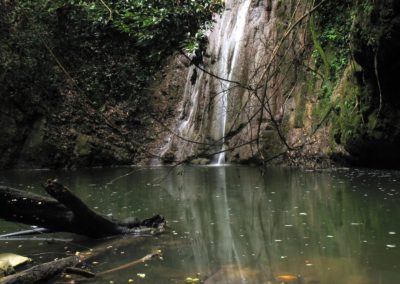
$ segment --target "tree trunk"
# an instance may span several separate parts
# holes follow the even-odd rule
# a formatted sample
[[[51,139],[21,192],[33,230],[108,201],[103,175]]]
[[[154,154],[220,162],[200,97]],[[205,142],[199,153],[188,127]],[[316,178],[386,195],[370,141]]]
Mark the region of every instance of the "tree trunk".
[[[18,222],[30,225],[35,225],[56,231],[70,232],[95,238],[99,238],[126,233],[139,233],[143,230],[149,230],[149,228],[155,228],[162,229],[165,224],[165,219],[158,215],[142,221],[136,220],[128,222],[119,222],[111,220],[98,214],[92,210],[85,204],[70,190],[56,181],[49,180],[44,186],[46,191],[52,198],[46,197],[28,192],[10,188],[8,187],[0,186],[0,218],[14,222]]]

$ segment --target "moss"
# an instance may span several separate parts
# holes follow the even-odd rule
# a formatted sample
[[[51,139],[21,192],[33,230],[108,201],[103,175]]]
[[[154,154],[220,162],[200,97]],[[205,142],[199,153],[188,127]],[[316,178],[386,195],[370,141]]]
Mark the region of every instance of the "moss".
[[[313,129],[314,129],[319,125],[320,125],[323,119],[327,116],[328,112],[330,112],[332,107],[332,103],[330,99],[331,98],[325,97],[320,98],[317,103],[316,102],[313,106],[312,113]]]
[[[305,112],[306,102],[306,96],[303,94],[299,94],[296,99],[295,120],[294,118],[294,128],[302,128],[303,126],[303,121]]]
[[[32,129],[29,135],[25,141],[22,151],[22,154],[29,158],[30,159],[34,159],[35,157],[36,156],[40,154],[40,152],[44,146],[44,142],[46,131],[46,125],[47,123],[45,118],[40,118],[35,121],[32,127]]]
[[[46,119],[44,118],[40,119],[39,119],[34,123],[33,127],[32,132],[27,142],[27,146],[31,148],[35,148],[40,146],[42,144],[44,137],[45,133]]]
[[[92,150],[92,145],[91,147],[92,141],[92,137],[84,134],[78,134],[77,138],[76,139],[76,144],[74,149],[74,153],[78,156],[86,156],[90,154],[91,154]]]
[[[349,64],[336,90],[337,96],[333,98],[338,106],[335,118],[333,122],[333,131],[338,135],[337,140],[340,144],[347,144],[349,140],[353,140],[359,136],[364,123],[361,110],[361,98],[362,90],[356,79],[354,72],[354,65]]]

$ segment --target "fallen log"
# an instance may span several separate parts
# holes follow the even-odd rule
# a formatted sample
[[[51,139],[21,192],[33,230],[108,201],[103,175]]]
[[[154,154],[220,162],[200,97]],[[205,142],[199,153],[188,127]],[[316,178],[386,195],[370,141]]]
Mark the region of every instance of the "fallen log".
[[[43,283],[43,281],[57,275],[63,271],[68,267],[72,267],[80,262],[80,259],[77,255],[68,257],[53,261],[37,265],[25,270],[12,275],[10,275],[0,279],[0,284],[20,284]]]
[[[70,232],[95,238],[99,238],[122,234],[139,234],[142,232],[148,232],[155,228],[159,230],[163,230],[165,223],[164,218],[158,215],[142,221],[130,218],[127,222],[112,220],[97,213],[92,210],[70,190],[55,180],[48,180],[44,187],[46,191],[51,197],[46,197],[36,194],[3,186],[0,186],[0,217],[8,221],[16,222],[43,227],[53,231]]]

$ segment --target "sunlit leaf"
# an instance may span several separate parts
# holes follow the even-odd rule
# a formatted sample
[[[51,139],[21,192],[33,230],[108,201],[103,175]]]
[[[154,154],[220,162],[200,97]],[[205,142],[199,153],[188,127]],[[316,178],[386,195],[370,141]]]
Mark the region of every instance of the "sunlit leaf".
[[[284,274],[276,276],[276,280],[284,282],[293,282],[298,280],[299,279],[298,276],[291,274]]]
[[[10,274],[14,273],[14,270],[9,261],[4,260],[0,260],[0,278],[1,278]]]
[[[185,280],[186,283],[196,283],[200,282],[200,279],[198,278],[187,277]]]
[[[2,253],[4,254],[0,254],[0,261],[8,261],[12,267],[16,267],[17,266],[31,261],[31,259],[30,258],[15,254],[11,253]]]

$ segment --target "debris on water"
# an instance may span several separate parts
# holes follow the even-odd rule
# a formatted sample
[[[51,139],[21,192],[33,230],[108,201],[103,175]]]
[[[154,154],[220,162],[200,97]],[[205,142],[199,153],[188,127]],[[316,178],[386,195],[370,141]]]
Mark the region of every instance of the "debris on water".
[[[327,235],[327,238],[334,238],[334,236],[332,235]]]
[[[30,258],[12,253],[3,253],[1,254],[0,255],[0,261],[4,261],[9,263],[12,267],[15,267],[25,263],[33,261]]]
[[[308,214],[305,212],[300,212],[299,215],[303,216],[307,216]]]
[[[185,280],[186,283],[196,283],[200,282],[200,279],[198,278],[187,277]]]
[[[145,278],[146,276],[146,274],[144,273],[137,273],[137,276],[141,278]]]
[[[389,235],[396,235],[396,232],[390,231],[392,232],[388,232]]]
[[[396,248],[396,245],[394,244],[386,244],[386,247],[389,248]]]
[[[279,281],[287,283],[296,281],[300,278],[298,276],[291,274],[282,274],[284,275],[279,275],[275,277],[277,281]]]
[[[352,226],[358,226],[362,225],[362,223],[351,223]]]

